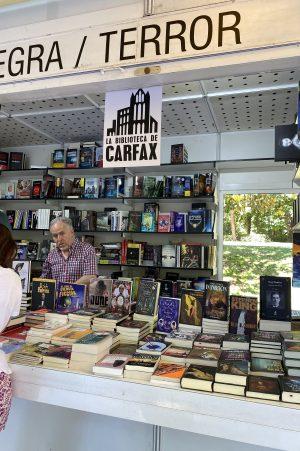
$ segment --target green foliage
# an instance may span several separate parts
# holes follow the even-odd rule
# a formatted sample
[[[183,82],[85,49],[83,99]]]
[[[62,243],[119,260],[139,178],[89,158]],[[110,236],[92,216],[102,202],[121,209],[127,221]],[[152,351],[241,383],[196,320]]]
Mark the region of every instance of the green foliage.
[[[224,240],[242,240],[252,232],[264,236],[266,241],[285,242],[292,240],[292,235],[291,226],[292,222],[293,202],[295,195],[283,194],[237,194],[233,195],[226,195],[225,199],[224,218]]]
[[[292,252],[291,248],[272,246],[241,246],[224,245],[223,250],[224,280],[231,281],[231,286],[230,290],[231,294],[248,295],[259,296],[259,279],[260,275],[286,276],[290,278],[292,269]]]

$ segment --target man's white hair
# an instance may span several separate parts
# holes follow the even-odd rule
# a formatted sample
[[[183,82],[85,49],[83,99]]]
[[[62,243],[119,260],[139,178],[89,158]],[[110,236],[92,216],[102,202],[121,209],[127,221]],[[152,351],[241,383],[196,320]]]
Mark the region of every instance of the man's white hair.
[[[70,218],[65,217],[61,216],[63,217],[57,217],[53,219],[50,223],[50,230],[55,225],[61,222],[62,223],[68,225],[74,231],[72,221]]]

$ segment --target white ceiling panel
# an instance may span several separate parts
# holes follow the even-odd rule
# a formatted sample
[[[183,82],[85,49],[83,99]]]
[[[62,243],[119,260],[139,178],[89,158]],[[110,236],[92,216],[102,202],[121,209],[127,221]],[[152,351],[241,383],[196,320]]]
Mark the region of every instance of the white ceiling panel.
[[[162,135],[166,136],[183,135],[209,133],[215,133],[217,130],[205,99],[199,99],[193,100],[187,99],[182,101],[170,102],[163,102],[162,119]]]
[[[103,123],[104,117],[102,111],[94,109],[94,110],[68,112],[52,114],[48,114],[33,116],[26,116],[22,117],[23,121],[41,130],[54,137],[61,142],[73,142],[99,140],[101,138],[103,130]]]
[[[260,93],[253,93],[220,97],[214,97],[209,99],[217,121],[218,129],[222,132],[241,130],[254,130],[271,128],[276,125],[293,123],[295,119],[295,114],[297,110],[297,89],[288,89],[284,90]]]
[[[11,118],[1,118],[0,123],[0,137],[1,147],[5,147],[22,146],[28,145],[49,144],[53,142],[52,140],[22,124]]]
[[[75,96],[71,97],[66,97],[54,99],[41,100],[26,102],[22,102],[6,103],[1,105],[1,110],[5,111],[6,113],[14,115],[15,114],[31,114],[35,112],[39,112],[55,110],[76,109],[87,107],[91,107],[91,103],[83,96]]]

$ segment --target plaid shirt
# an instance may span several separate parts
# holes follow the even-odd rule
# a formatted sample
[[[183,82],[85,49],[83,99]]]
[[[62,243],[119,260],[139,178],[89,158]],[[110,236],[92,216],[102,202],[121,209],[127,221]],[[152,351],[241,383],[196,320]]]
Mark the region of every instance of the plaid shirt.
[[[76,238],[70,249],[69,255],[66,260],[63,256],[61,250],[57,249],[52,250],[44,263],[41,277],[54,279],[58,281],[73,283],[84,275],[97,275],[97,268],[96,255],[93,246],[85,242],[81,242]]]

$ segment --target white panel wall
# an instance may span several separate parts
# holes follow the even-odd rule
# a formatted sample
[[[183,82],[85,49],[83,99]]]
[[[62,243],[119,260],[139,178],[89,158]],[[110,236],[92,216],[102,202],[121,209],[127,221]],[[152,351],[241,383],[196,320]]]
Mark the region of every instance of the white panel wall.
[[[221,134],[221,154],[220,159],[223,160],[246,159],[274,158],[274,150],[275,146],[274,137],[274,129],[269,130],[260,130],[240,132],[229,132]]]
[[[170,155],[171,145],[174,144],[184,143],[188,151],[189,157],[189,162],[208,161],[213,161],[217,159],[218,134],[203,134],[199,135],[188,135],[182,136],[168,137],[162,138],[162,163],[170,163]]]

